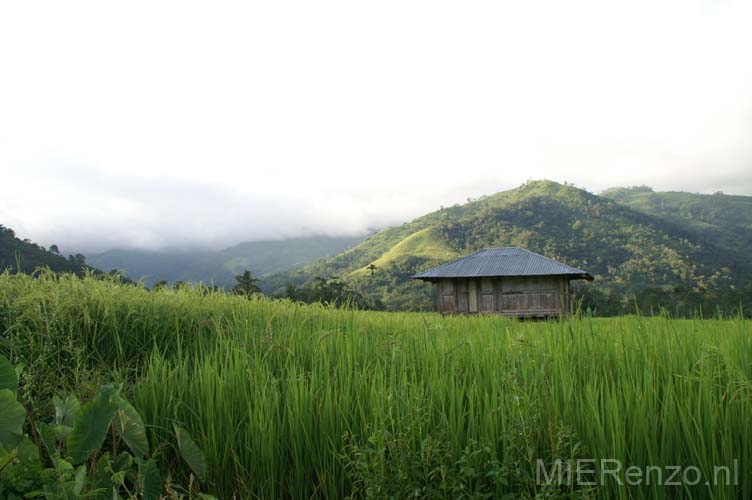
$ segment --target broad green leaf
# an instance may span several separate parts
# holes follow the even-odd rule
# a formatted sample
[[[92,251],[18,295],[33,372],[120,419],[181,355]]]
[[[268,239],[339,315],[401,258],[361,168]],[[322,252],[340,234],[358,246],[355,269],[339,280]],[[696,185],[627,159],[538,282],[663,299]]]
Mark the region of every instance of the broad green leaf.
[[[58,457],[53,457],[53,465],[60,475],[61,474],[75,470],[74,469],[73,464],[66,460]]]
[[[108,500],[109,490],[108,488],[89,488],[85,494],[80,498],[86,498],[96,500]]]
[[[133,465],[133,457],[129,453],[125,452],[120,452],[115,459],[111,464],[111,468],[113,473],[128,472]]]
[[[175,431],[179,452],[183,459],[189,466],[196,476],[201,480],[205,477],[207,469],[207,464],[205,456],[203,452],[195,442],[186,430],[179,426],[175,425]]]
[[[118,406],[113,422],[116,430],[133,454],[142,458],[149,454],[149,444],[144,423],[141,417],[137,411],[132,405],[122,398],[118,398],[117,402]]]
[[[85,487],[87,475],[87,470],[85,466],[80,466],[77,470],[75,477],[74,485],[73,489],[75,494],[79,496]]]
[[[0,356],[0,390],[7,389],[16,394],[18,387],[18,376],[16,371],[13,367],[8,359],[1,355]]]
[[[110,385],[104,385],[92,400],[83,405],[75,419],[74,427],[67,439],[67,453],[76,465],[86,461],[93,451],[98,449],[102,446],[110,424],[117,409],[116,397],[117,393],[114,387]]]
[[[15,393],[8,388],[0,390],[0,446],[10,451],[16,447],[22,438],[22,427],[26,416],[26,412],[22,405],[16,399]]]
[[[90,476],[90,486],[94,489],[104,489],[96,498],[108,498],[109,490],[112,484],[110,478],[111,474],[110,469],[110,456],[109,452],[106,452],[101,455],[97,461],[96,466]]]
[[[53,404],[55,408],[55,424],[63,426],[72,427],[74,424],[74,420],[80,409],[80,404],[77,398],[73,395],[68,395],[64,401],[55,395],[53,398]]]
[[[37,430],[43,445],[51,456],[57,454],[57,436],[55,428],[57,426],[40,422],[35,425],[37,425]]]
[[[28,436],[24,436],[21,441],[17,446],[16,453],[18,459],[28,466],[32,464],[37,464],[41,462],[39,449],[37,447]]]
[[[52,425],[51,428],[57,440],[64,442],[67,440],[68,435],[72,432],[73,428],[68,426],[62,425]]]
[[[12,461],[16,459],[15,450],[10,451],[6,450],[0,445],[0,474],[3,469]],[[0,481],[2,480],[2,476],[0,475]]]
[[[144,500],[157,500],[160,498],[162,490],[161,478],[158,467],[153,459],[145,460],[138,459],[138,486]]]
[[[122,486],[124,484],[128,471],[120,471],[111,475],[111,481],[113,485]]]

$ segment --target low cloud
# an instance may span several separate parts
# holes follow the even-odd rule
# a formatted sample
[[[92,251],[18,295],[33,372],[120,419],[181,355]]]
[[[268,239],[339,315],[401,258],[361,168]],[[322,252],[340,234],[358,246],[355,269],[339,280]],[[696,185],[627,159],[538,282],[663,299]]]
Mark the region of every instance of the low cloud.
[[[39,243],[88,252],[122,246],[154,249],[170,246],[219,247],[240,241],[310,234],[353,234],[406,221],[440,207],[542,178],[570,182],[596,192],[612,186],[646,184],[658,189],[752,194],[752,65],[747,63],[752,42],[752,4],[745,2],[637,0],[619,3],[584,0],[516,2],[480,1],[471,4],[385,0],[375,5],[342,1],[293,2],[294,6],[277,2],[249,2],[209,8],[184,2],[131,3],[127,9],[111,4],[5,2],[0,8],[0,223]]]
[[[459,202],[469,195],[482,193],[486,187],[484,182],[466,184],[431,194],[425,192],[420,197],[409,187],[381,192],[331,193],[312,191],[306,198],[293,198],[280,191],[261,193],[216,183],[163,178],[143,178],[114,175],[101,170],[54,158],[48,166],[28,166],[10,176],[11,184],[28,186],[9,193],[0,209],[0,219],[23,237],[29,237],[45,245],[57,244],[65,251],[100,251],[112,248],[137,248],[154,250],[167,247],[221,248],[241,241],[271,239],[317,234],[338,235],[355,235],[403,222],[428,210],[438,209],[442,201]]]

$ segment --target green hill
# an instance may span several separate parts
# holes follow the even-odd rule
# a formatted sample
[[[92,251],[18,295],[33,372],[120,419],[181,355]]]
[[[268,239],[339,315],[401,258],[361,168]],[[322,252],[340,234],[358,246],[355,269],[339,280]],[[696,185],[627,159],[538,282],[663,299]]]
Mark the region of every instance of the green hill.
[[[256,276],[262,276],[299,267],[327,256],[336,254],[362,241],[363,237],[352,237],[310,236],[276,240],[243,242],[237,245],[218,251],[176,250],[154,251],[123,249],[115,249],[102,253],[89,255],[88,260],[91,264],[106,270],[116,269],[125,271],[127,276],[135,280],[144,279],[148,286],[159,280],[213,283],[222,286],[233,286],[235,276],[248,269]]]
[[[698,237],[713,240],[716,245],[738,253],[748,253],[752,242],[752,196],[733,196],[720,193],[709,195],[681,192],[656,192],[645,186],[626,188],[612,188],[600,194],[635,210],[681,226]]]
[[[431,307],[430,285],[408,280],[413,273],[486,247],[521,246],[586,270],[595,276],[597,286],[623,291],[671,286],[692,287],[719,287],[750,282],[752,268],[733,241],[720,245],[712,233],[708,235],[680,218],[659,216],[636,210],[607,196],[598,196],[572,186],[548,181],[537,181],[464,204],[438,210],[400,226],[383,230],[346,252],[293,271],[269,277],[260,283],[265,290],[281,292],[286,283],[300,284],[319,276],[339,276],[370,298],[380,300],[388,309],[422,309]],[[373,274],[365,268],[371,264],[378,266]]]
[[[6,269],[19,270],[28,273],[32,272],[39,267],[47,267],[56,272],[73,272],[79,274],[87,267],[84,263],[82,255],[74,256],[67,258],[46,249],[28,240],[22,240],[16,237],[13,230],[4,226],[0,225],[0,272]]]

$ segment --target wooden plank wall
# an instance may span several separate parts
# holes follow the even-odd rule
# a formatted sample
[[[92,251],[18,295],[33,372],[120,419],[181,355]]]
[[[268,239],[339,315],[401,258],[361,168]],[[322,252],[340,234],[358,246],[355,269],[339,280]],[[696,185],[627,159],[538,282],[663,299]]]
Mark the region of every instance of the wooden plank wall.
[[[539,315],[558,315],[561,310],[560,296],[561,278],[557,277],[542,276],[540,277],[512,277],[502,279],[499,285],[497,311],[503,314],[517,316],[523,316],[528,314]]]
[[[443,313],[488,314],[501,314],[515,316],[537,316],[569,314],[572,306],[570,294],[569,280],[565,277],[553,276],[533,277],[488,278],[472,279],[446,279],[435,283],[437,306],[438,310]]]

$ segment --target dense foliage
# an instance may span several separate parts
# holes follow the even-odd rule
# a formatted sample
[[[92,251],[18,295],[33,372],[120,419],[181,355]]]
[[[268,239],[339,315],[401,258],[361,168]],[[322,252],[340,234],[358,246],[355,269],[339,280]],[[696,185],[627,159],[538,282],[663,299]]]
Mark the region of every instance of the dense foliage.
[[[10,228],[0,225],[0,271],[7,269],[30,273],[40,267],[45,267],[57,272],[69,272],[80,273],[87,268],[84,256],[80,254],[72,255],[66,258],[59,254],[57,247],[53,244],[49,250],[28,240],[22,240],[15,236],[15,232]]]
[[[719,192],[712,195],[705,195],[682,192],[656,192],[645,186],[628,188],[614,188],[600,194],[637,211],[680,225],[699,237],[712,240],[719,246],[734,252],[743,252],[752,246],[752,197],[727,195]]]
[[[206,454],[204,486],[220,498],[559,498],[752,498],[750,423],[752,419],[752,328],[748,319],[682,320],[634,316],[609,319],[575,317],[565,321],[523,322],[497,317],[442,317],[435,314],[368,312],[233,295],[190,286],[153,291],[111,280],[43,274],[36,278],[0,273],[0,354],[24,367],[17,394],[31,418],[48,421],[55,416],[49,402],[54,395],[75,392],[90,400],[103,382],[123,383],[122,394],[142,417],[150,443],[176,443],[163,449],[159,462],[161,477],[186,478],[192,469],[179,457],[177,423]],[[541,483],[536,480],[537,460],[609,458],[636,465],[694,465],[709,479],[715,466],[732,466],[736,459],[742,471],[738,484],[623,487],[612,481],[590,488]]]
[[[41,497],[47,500],[71,500],[85,498],[96,500],[117,500],[123,498],[138,500],[159,500],[166,491],[170,499],[181,500],[193,497],[193,482],[186,493],[182,486],[163,482],[146,433],[146,428],[138,411],[120,395],[120,389],[110,385],[103,385],[91,400],[82,405],[75,395],[53,398],[54,416],[49,422],[27,419],[26,409],[16,399],[19,373],[23,374],[24,366],[13,367],[5,357],[0,354],[0,497],[6,500]],[[205,456],[181,427],[176,427],[177,448],[187,464],[200,479],[205,471]],[[217,500],[210,496],[197,493],[202,500]],[[24,427],[28,427],[28,434],[24,434]]]
[[[355,307],[361,309],[379,309],[381,304],[375,303],[370,303],[359,293],[351,288],[343,281],[337,278],[332,278],[328,279],[319,277],[313,281],[300,286],[289,284],[285,290],[284,297],[296,301],[309,304],[318,303],[336,306],[337,307]]]
[[[748,246],[719,246],[713,232],[705,234],[668,211],[663,218],[634,210],[607,197],[595,195],[569,185],[542,181],[528,183],[518,188],[434,212],[401,226],[381,231],[356,247],[336,256],[288,273],[266,279],[261,286],[280,290],[286,282],[303,283],[315,276],[339,276],[372,300],[377,299],[393,310],[431,309],[430,285],[411,282],[409,278],[414,273],[486,247],[509,246],[523,247],[588,271],[595,276],[599,292],[616,297],[617,301],[631,301],[635,293],[647,289],[662,289],[664,294],[679,288],[693,291],[743,288],[752,279],[752,265],[746,257]],[[752,207],[751,198],[717,195],[687,195],[713,204],[715,199],[744,199]],[[727,233],[737,228],[708,208]],[[738,209],[739,225],[743,212],[752,220],[752,208]],[[372,274],[366,267],[371,264],[377,267]],[[600,303],[602,312],[608,309]]]
[[[740,315],[752,318],[752,283],[743,288],[726,287],[706,288],[665,287],[641,289],[632,293],[620,293],[611,288],[592,286],[577,286],[574,290],[577,306],[590,314],[601,316],[616,316],[626,314],[639,313],[645,315],[667,315],[679,318],[730,316]]]

